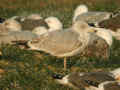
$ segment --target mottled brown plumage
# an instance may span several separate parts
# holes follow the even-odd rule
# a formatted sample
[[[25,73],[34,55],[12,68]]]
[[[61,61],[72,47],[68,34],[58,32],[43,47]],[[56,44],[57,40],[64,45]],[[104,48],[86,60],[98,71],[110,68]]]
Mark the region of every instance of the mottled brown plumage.
[[[95,57],[101,59],[108,59],[110,55],[110,47],[105,40],[101,38],[94,34],[91,36],[91,41],[88,46],[83,50],[85,51],[81,53],[81,56],[90,57]]]
[[[57,81],[61,84],[70,86],[71,87],[75,88],[79,90],[100,90],[98,89],[100,84],[106,81],[116,81],[114,77],[112,76],[113,74],[109,72],[75,72],[70,74],[69,74],[65,76],[61,76],[60,74],[53,75],[53,78],[57,80],[55,81]]]
[[[98,24],[99,27],[108,28],[106,29],[111,29],[111,30],[116,32],[118,28],[119,30],[120,28],[120,15],[115,16],[117,17],[110,18],[106,20],[102,21]]]
[[[25,19],[24,21],[20,22],[21,26],[22,26],[22,30],[30,30],[31,31],[35,28],[41,26],[46,26],[44,27],[48,28],[48,26],[46,22],[42,19],[37,20],[31,19]]]
[[[120,82],[114,81],[108,81],[104,82],[99,85],[99,89],[97,90],[120,90]]]
[[[111,76],[110,75],[112,74],[105,72],[91,72],[87,73],[80,73],[82,74],[78,73],[73,73],[68,76],[68,81],[74,85],[75,86],[79,88],[81,87],[85,88],[91,86],[98,87],[99,84],[105,81],[115,81],[115,79]]]

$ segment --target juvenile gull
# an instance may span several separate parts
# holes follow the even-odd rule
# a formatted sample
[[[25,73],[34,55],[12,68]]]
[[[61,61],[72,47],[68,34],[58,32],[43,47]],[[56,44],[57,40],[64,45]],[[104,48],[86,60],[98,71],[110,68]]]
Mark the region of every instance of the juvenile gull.
[[[119,18],[120,20],[120,14],[115,17],[102,21],[98,23],[98,27],[107,28],[105,29],[110,29],[111,34],[112,32],[113,37],[114,37],[118,40],[120,40],[120,23]]]
[[[99,58],[99,60],[104,59],[105,60],[109,60],[110,52],[111,45],[110,47],[109,44],[105,41],[107,40],[105,40],[94,33],[92,35],[91,33],[91,38],[89,43],[87,47],[85,48],[83,52],[81,52],[80,56],[84,57],[88,57],[89,58],[90,57]]]
[[[120,81],[108,81],[104,82],[99,85],[97,90],[120,90]]]
[[[120,77],[120,73],[119,73],[115,76],[114,76],[116,72],[113,69],[114,73],[112,71],[108,72],[76,72],[63,76],[65,75],[55,74],[54,73],[53,78],[58,82],[61,84],[70,86],[71,87],[81,90],[110,90],[108,89],[101,89],[102,85],[103,86],[102,82],[103,83],[107,81],[112,81],[116,82],[118,80],[114,77],[118,76],[116,77]],[[109,89],[112,90],[114,89]]]
[[[16,21],[12,19],[7,19],[2,23],[0,23],[0,35],[6,34],[11,31],[21,31],[21,25]]]
[[[10,32],[9,32],[5,34],[0,34],[0,48],[1,46],[1,45],[5,44],[9,44],[14,45],[15,44],[19,46],[23,45],[22,46],[22,48],[25,48],[25,46],[26,48],[25,43],[28,43],[26,42],[35,38],[37,38],[37,35],[32,33],[33,32],[27,31],[18,31],[20,32],[16,31],[12,31]],[[1,51],[0,54],[2,54]]]
[[[22,27],[21,27],[20,23],[13,19],[6,19],[2,24],[5,26],[8,31],[21,31]]]
[[[95,34],[100,37],[104,39],[110,47],[111,46],[112,46],[113,41],[112,37],[113,37],[111,32],[110,29],[100,28],[93,28],[96,30]]]
[[[39,38],[37,38],[34,40],[32,40],[28,42],[28,46],[32,49],[43,51],[49,53],[54,56],[61,57],[65,57],[64,60],[64,69],[66,69],[66,57],[73,56],[77,54],[78,54],[83,51],[85,47],[89,44],[90,39],[90,35],[89,32],[94,31],[93,29],[89,28],[89,27],[86,23],[79,21],[75,23],[71,28],[64,30],[57,30],[50,32],[49,33],[47,36],[45,35],[44,34],[39,36]]]
[[[16,31],[12,31],[10,32],[6,33],[8,34],[0,35],[0,45],[3,44],[12,44],[16,41],[25,41],[23,42],[30,40],[35,39],[33,38],[37,38],[37,35],[32,33],[33,32],[27,31],[19,31],[21,32]]]
[[[88,7],[87,6],[82,4],[83,5],[79,5],[75,10],[73,18],[73,22],[78,21],[79,20],[84,21],[90,24],[95,24],[96,26],[99,22],[109,18],[112,16],[112,13],[108,12],[104,12],[94,11],[88,11]]]

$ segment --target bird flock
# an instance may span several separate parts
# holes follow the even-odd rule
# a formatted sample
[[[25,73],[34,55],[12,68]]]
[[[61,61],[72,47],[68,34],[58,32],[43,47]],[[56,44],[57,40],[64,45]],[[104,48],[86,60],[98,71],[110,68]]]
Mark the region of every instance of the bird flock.
[[[33,14],[26,16],[14,16],[7,19],[0,18],[0,46],[3,44],[9,44],[14,45],[14,44],[26,46],[26,45],[30,48],[26,50],[36,50],[45,52],[57,57],[64,58],[64,70],[68,69],[67,68],[66,61],[67,63],[68,57],[69,57],[77,55],[86,56],[94,56],[99,57],[105,59],[109,59],[111,46],[114,44],[113,41],[113,37],[117,39],[118,40],[120,40],[120,33],[119,28],[120,24],[118,22],[117,25],[111,25],[111,22],[120,17],[119,12],[115,13],[111,12],[109,12],[89,11],[87,6],[82,4],[77,7],[74,12],[72,21],[72,25],[71,25],[67,28],[63,28],[63,25],[61,21],[56,17],[52,16],[45,18],[41,17],[40,14]],[[65,76],[58,75],[54,75],[53,78],[54,78],[60,83],[74,87],[80,90],[111,90],[115,89],[116,90],[120,90],[120,81],[119,83],[120,77],[120,69],[118,69],[108,72],[100,72],[80,73],[72,73]]]

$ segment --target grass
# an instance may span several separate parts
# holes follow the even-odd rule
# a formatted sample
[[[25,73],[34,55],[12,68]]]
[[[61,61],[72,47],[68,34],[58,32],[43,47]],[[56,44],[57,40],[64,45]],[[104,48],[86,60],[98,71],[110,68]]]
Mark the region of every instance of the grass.
[[[57,58],[48,54],[42,52],[28,51],[17,48],[19,47],[7,45],[1,47],[3,54],[0,58],[0,86],[0,90],[73,90],[73,89],[66,86],[63,86],[58,84],[53,80],[51,76],[54,73],[68,74],[67,73],[78,71],[81,72],[99,71],[103,70],[108,71],[120,67],[120,49],[119,44],[120,46],[120,41],[118,41],[114,40],[114,44],[112,48],[111,57],[110,55],[110,60],[103,60],[93,57],[85,59],[82,57],[78,56],[70,57],[67,63],[68,67],[68,71],[64,72],[63,67],[63,59],[61,58]],[[31,13],[40,13],[42,17],[54,16],[58,17],[63,23],[65,28],[71,25],[72,18],[73,12],[76,6],[80,4],[87,4],[90,10],[107,11],[113,11],[118,8],[119,8],[119,3],[114,1],[115,0],[90,0],[92,1],[86,0],[36,0],[25,0],[1,0],[0,3],[0,12],[1,12],[0,16],[8,18],[15,15],[27,15]],[[4,72],[1,71],[2,69]]]

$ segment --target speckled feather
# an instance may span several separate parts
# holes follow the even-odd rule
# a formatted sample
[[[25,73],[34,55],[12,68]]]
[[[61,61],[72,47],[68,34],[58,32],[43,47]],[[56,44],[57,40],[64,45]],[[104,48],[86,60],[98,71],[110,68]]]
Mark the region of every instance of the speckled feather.
[[[97,25],[100,27],[101,27],[113,30],[113,31],[117,31],[115,30],[120,29],[120,22],[119,18],[120,20],[120,15],[117,15],[117,16],[106,20],[102,21]]]
[[[90,72],[88,73],[83,73],[83,75],[80,75],[80,73],[74,73],[70,74],[68,78],[69,78],[69,82],[73,84],[75,87],[82,88],[86,88],[90,86],[96,87],[97,88],[99,84],[105,81],[115,81],[115,80],[111,75],[110,77],[111,73],[105,72]]]
[[[108,81],[101,83],[99,86],[100,89],[98,90],[120,90],[120,82],[114,81]]]
[[[21,26],[22,26],[22,30],[30,30],[31,31],[35,28],[41,26],[45,26],[47,29],[48,27],[47,23],[43,20],[42,19],[38,20],[28,19],[23,20],[25,21],[20,22]]]

